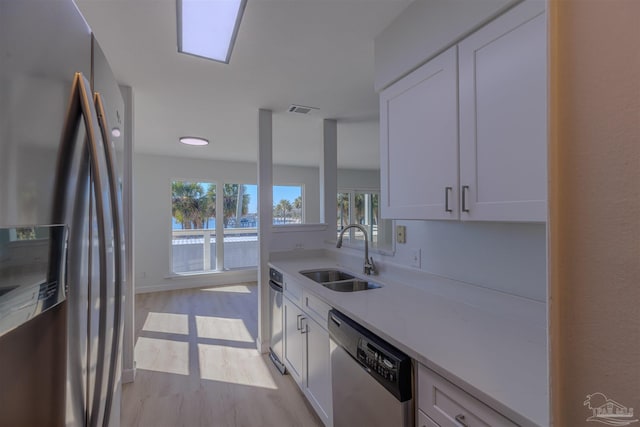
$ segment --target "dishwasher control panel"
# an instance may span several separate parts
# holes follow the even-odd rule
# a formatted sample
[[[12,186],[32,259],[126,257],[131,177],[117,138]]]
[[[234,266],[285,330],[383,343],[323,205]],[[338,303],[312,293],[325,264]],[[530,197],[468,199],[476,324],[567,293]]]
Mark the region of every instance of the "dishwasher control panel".
[[[383,379],[393,383],[397,382],[398,378],[398,368],[399,362],[391,358],[373,344],[362,337],[358,346],[357,355],[358,360],[373,373],[375,373]]]
[[[412,399],[413,389],[412,361],[410,357],[392,345],[343,314],[332,308],[329,314],[328,328],[331,340],[341,347],[380,384],[397,398],[401,403]]]

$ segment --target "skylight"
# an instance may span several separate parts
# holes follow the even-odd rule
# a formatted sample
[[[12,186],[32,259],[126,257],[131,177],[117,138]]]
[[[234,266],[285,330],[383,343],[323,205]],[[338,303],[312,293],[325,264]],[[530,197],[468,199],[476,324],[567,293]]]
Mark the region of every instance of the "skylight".
[[[178,32],[178,52],[185,53],[225,63],[229,62],[238,29],[246,4],[246,0],[177,0]]]

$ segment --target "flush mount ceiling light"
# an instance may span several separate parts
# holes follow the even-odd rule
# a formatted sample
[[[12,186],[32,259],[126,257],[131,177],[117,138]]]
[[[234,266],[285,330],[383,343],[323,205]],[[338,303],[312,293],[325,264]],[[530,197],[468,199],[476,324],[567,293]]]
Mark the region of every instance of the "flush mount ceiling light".
[[[209,142],[206,138],[188,136],[184,136],[179,138],[179,141],[183,144],[197,146],[204,146],[209,144]]]
[[[178,52],[189,54],[224,63],[229,63],[231,53],[246,4],[246,0],[177,0]]]
[[[121,132],[119,128],[115,127],[113,127],[111,132],[113,137],[119,137],[121,136]]]

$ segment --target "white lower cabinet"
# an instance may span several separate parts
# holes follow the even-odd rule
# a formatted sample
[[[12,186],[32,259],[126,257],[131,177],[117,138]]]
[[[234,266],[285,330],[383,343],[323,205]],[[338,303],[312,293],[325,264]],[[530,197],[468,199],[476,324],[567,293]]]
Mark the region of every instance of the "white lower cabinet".
[[[284,338],[284,363],[292,377],[299,386],[310,403],[320,418],[326,426],[333,426],[329,336],[326,325],[321,324],[314,319],[318,315],[310,316],[293,302],[285,292],[283,308]],[[315,298],[307,294],[306,298]]]
[[[437,424],[429,417],[423,412],[420,410],[418,410],[418,416],[417,418],[418,422],[417,426],[420,427],[441,427]]]
[[[302,386],[303,366],[303,354],[305,345],[304,341],[306,337],[302,333],[302,325],[305,321],[304,315],[301,309],[296,305],[286,296],[283,299],[283,319],[284,341],[284,363],[290,374],[298,385]]]
[[[420,426],[435,427],[516,427],[517,425],[490,407],[478,400],[439,375],[422,365],[418,365],[418,418]]]
[[[332,425],[332,387],[330,364],[329,332],[314,320],[310,319],[307,323],[306,344],[306,364],[304,384],[304,390],[305,394],[320,417],[326,425]]]

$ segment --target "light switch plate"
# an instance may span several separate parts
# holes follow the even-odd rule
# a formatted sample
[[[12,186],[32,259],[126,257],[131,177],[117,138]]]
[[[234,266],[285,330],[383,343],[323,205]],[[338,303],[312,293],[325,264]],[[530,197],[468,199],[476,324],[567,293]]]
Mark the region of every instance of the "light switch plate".
[[[401,244],[405,244],[406,242],[406,226],[399,225],[397,226],[396,227],[396,242]]]

